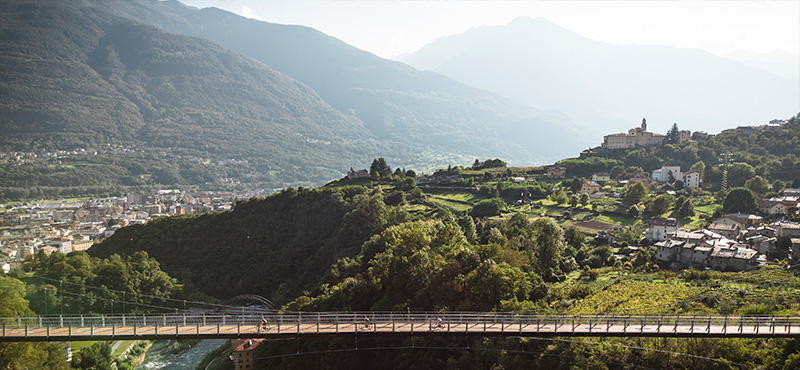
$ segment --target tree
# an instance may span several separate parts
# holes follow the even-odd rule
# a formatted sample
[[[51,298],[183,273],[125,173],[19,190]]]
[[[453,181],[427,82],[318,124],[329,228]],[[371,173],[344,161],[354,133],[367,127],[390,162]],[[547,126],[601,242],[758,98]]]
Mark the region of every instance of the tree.
[[[759,196],[763,196],[767,192],[769,188],[769,184],[765,179],[760,176],[756,176],[749,179],[745,182],[745,186]]]
[[[565,242],[571,247],[577,250],[582,247],[585,240],[585,235],[581,232],[580,232],[578,228],[574,226],[568,226],[564,231]]]
[[[648,193],[647,189],[642,182],[637,182],[629,188],[625,196],[625,200],[630,204],[635,204],[640,202],[646,197]]]
[[[695,171],[699,173],[700,179],[702,181],[704,177],[705,171],[705,167],[706,167],[703,161],[699,161],[690,167],[690,171]]]
[[[579,193],[583,185],[583,184],[586,180],[583,178],[578,177],[573,179],[570,183],[570,190],[574,193]]]
[[[672,207],[676,199],[671,195],[665,194],[661,194],[656,197],[653,201],[647,208],[647,213],[654,217],[658,217]]]
[[[494,198],[490,199],[485,199],[481,201],[474,205],[471,214],[474,217],[486,217],[493,216],[499,213],[500,210],[504,208],[505,204],[503,200],[499,198]]]
[[[557,275],[561,275],[560,262],[562,253],[564,249],[564,237],[563,230],[552,218],[546,217],[535,219],[531,226],[533,233],[533,238],[538,262],[542,277],[547,281],[554,281]]]
[[[666,135],[666,139],[668,143],[677,143],[679,142],[679,138],[678,134],[679,132],[678,128],[677,123],[673,123],[672,127],[668,130]]]
[[[695,213],[693,202],[692,203],[691,199],[687,199],[681,206],[679,210],[679,214],[683,217],[687,218],[689,217],[693,217]]]
[[[415,179],[412,177],[404,177],[396,182],[395,186],[397,190],[407,191],[413,189],[415,186]]]
[[[569,198],[564,191],[565,190],[559,190],[559,191],[550,195],[550,199],[558,204],[562,204],[567,202],[568,200],[569,202]]]
[[[730,190],[725,197],[723,203],[723,209],[724,213],[753,213],[757,208],[757,197],[750,189],[742,187],[738,187]]]
[[[377,181],[391,177],[392,173],[391,169],[388,165],[383,157],[374,159],[370,168],[370,175],[372,179]]]

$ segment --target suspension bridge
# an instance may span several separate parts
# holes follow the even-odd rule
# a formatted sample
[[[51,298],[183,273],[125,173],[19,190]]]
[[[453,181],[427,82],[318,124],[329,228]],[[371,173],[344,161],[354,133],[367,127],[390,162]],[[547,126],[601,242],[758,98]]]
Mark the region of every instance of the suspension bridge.
[[[481,336],[546,337],[550,336],[633,337],[800,337],[800,317],[688,316],[609,316],[529,315],[518,313],[460,312],[293,312],[279,313],[274,311],[265,315],[204,313],[183,314],[95,315],[64,315],[0,318],[2,329],[1,341],[62,341],[140,339],[267,338],[345,336]]]

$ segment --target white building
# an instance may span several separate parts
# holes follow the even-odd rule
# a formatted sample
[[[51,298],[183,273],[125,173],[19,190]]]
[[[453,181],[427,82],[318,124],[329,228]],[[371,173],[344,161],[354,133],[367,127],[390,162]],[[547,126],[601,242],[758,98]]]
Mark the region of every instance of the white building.
[[[676,180],[682,180],[683,176],[680,166],[662,166],[661,168],[653,171],[652,176],[652,180],[660,183],[667,182],[672,182]]]
[[[671,236],[675,234],[678,229],[679,225],[678,221],[674,218],[668,218],[664,219],[658,219],[653,221],[653,227],[645,231],[645,236],[648,240],[655,241],[662,241],[666,240]]]
[[[689,171],[685,173],[684,173],[682,177],[683,177],[683,182],[685,187],[690,188],[698,188],[700,185],[700,176],[699,172],[695,171]]]

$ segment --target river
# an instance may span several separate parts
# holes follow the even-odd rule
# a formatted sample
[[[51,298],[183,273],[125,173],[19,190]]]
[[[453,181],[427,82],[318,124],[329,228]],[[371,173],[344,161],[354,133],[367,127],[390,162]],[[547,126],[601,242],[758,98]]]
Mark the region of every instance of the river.
[[[138,370],[193,370],[202,360],[208,353],[222,345],[226,341],[223,339],[209,339],[202,340],[189,349],[177,355],[173,355],[167,351],[167,345],[163,342],[156,343],[147,353],[144,363],[136,368]]]

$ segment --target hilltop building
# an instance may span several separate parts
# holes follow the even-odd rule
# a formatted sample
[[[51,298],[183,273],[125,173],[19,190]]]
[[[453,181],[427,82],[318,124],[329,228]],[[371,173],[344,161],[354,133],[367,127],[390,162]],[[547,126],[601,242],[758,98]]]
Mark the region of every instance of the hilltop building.
[[[351,167],[347,174],[347,178],[350,180],[362,179],[363,178],[368,178],[370,177],[369,173],[366,169],[360,170],[355,170]]]
[[[608,149],[622,149],[639,147],[657,145],[662,145],[666,139],[665,135],[649,132],[646,130],[647,126],[645,117],[642,120],[641,126],[630,129],[627,134],[624,133],[612,134],[604,136],[604,141],[601,147]]]

